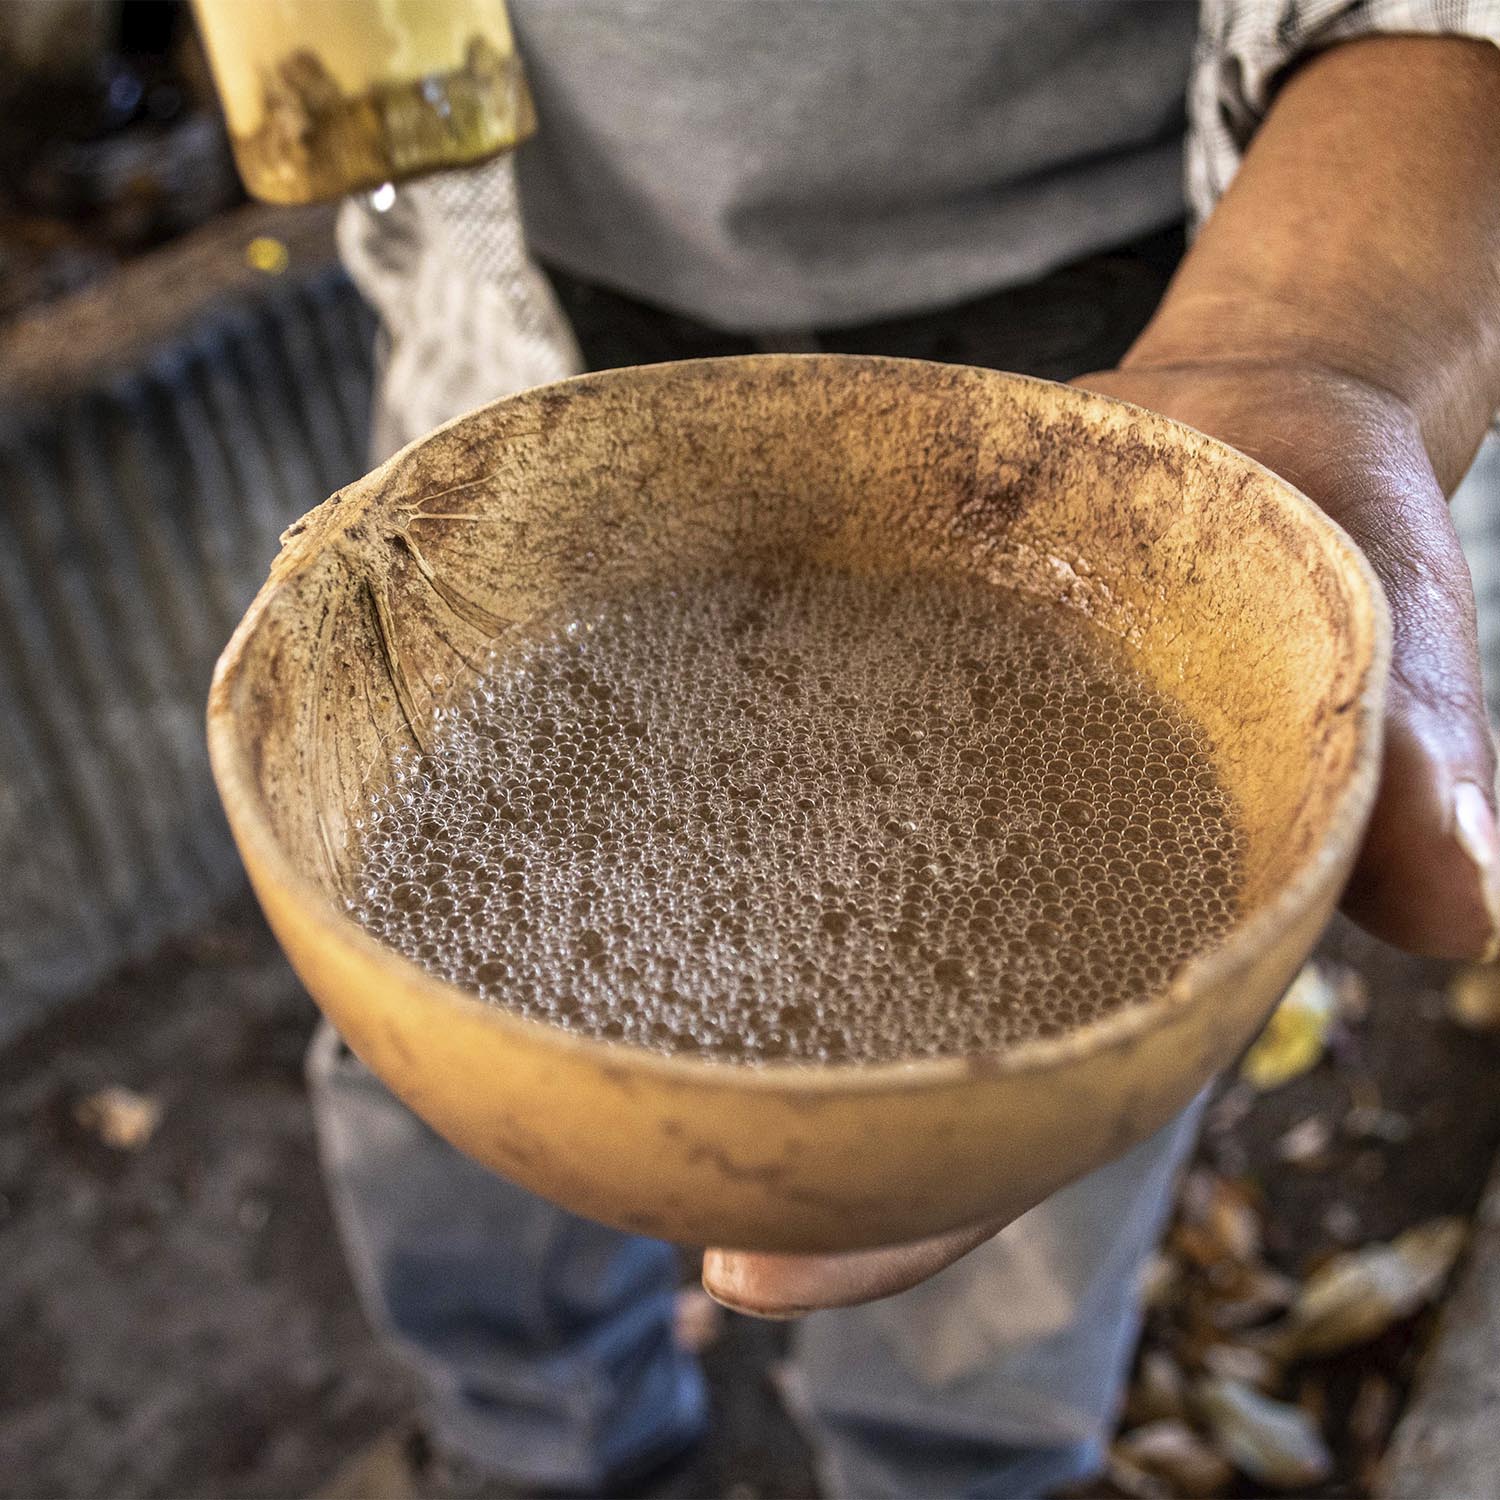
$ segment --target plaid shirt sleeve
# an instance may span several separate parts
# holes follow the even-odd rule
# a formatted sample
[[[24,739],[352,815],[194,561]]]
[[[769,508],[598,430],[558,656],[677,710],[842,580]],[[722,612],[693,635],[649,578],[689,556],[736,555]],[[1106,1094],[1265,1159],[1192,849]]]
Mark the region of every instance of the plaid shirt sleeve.
[[[1500,0],[1203,0],[1188,97],[1187,196],[1195,220],[1201,223],[1228,185],[1287,68],[1307,54],[1347,40],[1374,34],[1451,34],[1500,42]]]

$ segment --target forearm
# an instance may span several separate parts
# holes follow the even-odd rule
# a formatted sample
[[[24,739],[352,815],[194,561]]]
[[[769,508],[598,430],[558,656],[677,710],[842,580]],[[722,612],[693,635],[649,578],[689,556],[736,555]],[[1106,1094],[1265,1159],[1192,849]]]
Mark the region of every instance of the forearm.
[[[1234,182],[1183,263],[1154,319],[1123,362],[1125,369],[1245,361],[1328,369],[1387,393],[1410,413],[1444,489],[1460,478],[1500,400],[1500,49],[1484,42],[1442,37],[1385,37],[1344,44],[1309,60],[1284,86]]]

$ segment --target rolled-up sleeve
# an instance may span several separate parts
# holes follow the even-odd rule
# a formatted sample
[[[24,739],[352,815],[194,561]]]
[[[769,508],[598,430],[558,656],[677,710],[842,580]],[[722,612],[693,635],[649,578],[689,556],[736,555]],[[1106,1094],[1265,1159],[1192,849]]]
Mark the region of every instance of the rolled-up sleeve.
[[[1229,184],[1254,131],[1265,116],[1280,82],[1299,59],[1337,43],[1375,34],[1440,34],[1475,37],[1500,44],[1500,0],[1203,0],[1190,85],[1186,184],[1190,208],[1197,223],[1205,218]]]

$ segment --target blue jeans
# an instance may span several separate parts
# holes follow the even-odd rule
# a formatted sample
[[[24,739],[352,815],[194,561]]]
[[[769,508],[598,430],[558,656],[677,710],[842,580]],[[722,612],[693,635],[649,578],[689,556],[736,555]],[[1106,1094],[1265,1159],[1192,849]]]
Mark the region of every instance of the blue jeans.
[[[690,1443],[707,1421],[703,1377],[671,1335],[677,1263],[671,1247],[582,1220],[481,1169],[437,1137],[358,1063],[324,1022],[308,1058],[324,1168],[360,1294],[371,1321],[418,1369],[426,1389],[426,1421],[437,1443],[519,1482],[594,1493]],[[1097,1470],[1138,1330],[1138,1274],[1164,1223],[1176,1169],[1194,1138],[1201,1100],[1150,1140],[1047,1200],[962,1261],[916,1289],[879,1303],[806,1317],[796,1328],[785,1393],[815,1448],[825,1494],[855,1497],[1029,1497]]]

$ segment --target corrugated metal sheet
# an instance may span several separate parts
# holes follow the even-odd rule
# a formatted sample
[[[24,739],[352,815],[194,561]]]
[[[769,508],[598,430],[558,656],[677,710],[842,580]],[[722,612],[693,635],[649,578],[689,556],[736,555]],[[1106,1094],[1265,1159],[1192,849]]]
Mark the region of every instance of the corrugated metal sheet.
[[[7,392],[0,404],[0,1032],[12,1032],[41,1010],[196,922],[243,879],[211,784],[201,725],[212,663],[265,575],[284,525],[364,469],[374,328],[371,315],[340,270],[325,257],[321,264],[198,308],[184,326],[60,391]]]

